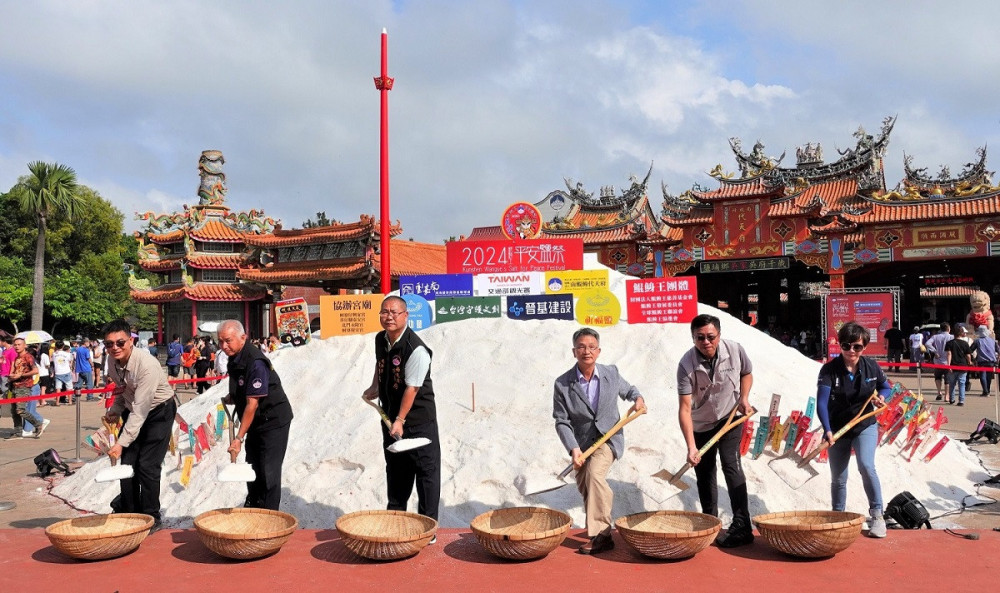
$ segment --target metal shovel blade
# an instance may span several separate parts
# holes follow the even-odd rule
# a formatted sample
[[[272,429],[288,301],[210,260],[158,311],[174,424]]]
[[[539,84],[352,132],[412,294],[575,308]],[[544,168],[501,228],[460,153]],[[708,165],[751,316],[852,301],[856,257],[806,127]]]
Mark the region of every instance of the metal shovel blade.
[[[524,496],[532,496],[555,490],[567,485],[567,482],[557,477],[546,477],[542,478],[536,477],[534,478],[526,479],[520,489]]]
[[[682,469],[675,474],[663,469],[651,475],[653,477],[666,482],[666,486],[675,490],[675,494],[687,490],[690,486],[686,481],[682,480],[682,477],[691,466],[687,463]]]
[[[130,465],[112,465],[111,467],[100,470],[95,477],[95,482],[103,483],[104,482],[110,482],[132,478],[134,475],[134,468]]]
[[[218,476],[218,480],[222,482],[252,482],[256,480],[256,475],[252,466],[247,463],[230,463],[219,472]]]
[[[819,474],[815,468],[797,452],[790,451],[772,460],[768,464],[769,468],[777,474],[787,485],[793,489],[798,489],[811,479]]]
[[[399,439],[387,447],[386,448],[389,452],[396,453],[407,451],[428,445],[431,443],[430,439],[422,437]]]

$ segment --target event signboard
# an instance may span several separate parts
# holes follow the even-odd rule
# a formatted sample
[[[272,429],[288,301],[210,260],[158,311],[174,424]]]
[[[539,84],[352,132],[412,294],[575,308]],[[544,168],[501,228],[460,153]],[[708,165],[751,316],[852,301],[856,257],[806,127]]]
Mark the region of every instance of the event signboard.
[[[401,296],[407,304],[407,323],[409,328],[415,331],[420,331],[429,327],[434,323],[432,306],[426,299],[419,295],[411,294]]]
[[[583,269],[583,239],[533,239],[517,241],[500,240],[492,241],[451,241],[446,244],[447,270],[448,274],[470,274]]]
[[[568,294],[566,295],[541,295],[518,297],[508,297],[506,301],[507,309],[507,317],[514,320],[526,320],[559,319],[570,320],[574,319],[573,296]]]
[[[588,290],[598,288],[608,289],[609,283],[609,269],[599,269],[597,270],[577,270],[553,271],[545,273],[545,293],[550,294],[578,293]]]
[[[542,283],[544,278],[541,272],[516,272],[510,273],[478,274],[474,276],[474,296],[519,296],[543,293]]]
[[[616,295],[605,288],[596,288],[579,292],[576,307],[576,319],[581,325],[596,326],[614,326],[620,321],[621,313],[621,307]]]
[[[435,314],[435,322],[438,324],[472,318],[500,318],[502,313],[500,297],[457,297],[455,298],[441,298],[436,300],[434,304]]]
[[[380,294],[363,294],[361,295],[320,295],[320,338],[325,339],[335,336],[360,334],[377,332],[382,329],[377,315],[384,297]]]
[[[277,334],[281,343],[289,343],[295,346],[307,344],[310,340],[311,336],[308,312],[308,305],[305,299],[300,297],[290,299],[280,300],[274,304]]]
[[[893,293],[889,292],[833,293],[826,295],[825,303],[826,311],[826,326],[825,330],[828,356],[832,357],[841,353],[837,332],[847,321],[855,321],[868,330],[870,341],[864,353],[869,356],[883,356],[887,354],[884,341],[884,334],[890,328],[895,314]]]
[[[697,314],[697,277],[673,277],[669,278],[627,280],[626,288],[628,320],[629,324],[644,323],[689,323]]]
[[[421,296],[430,301],[438,298],[453,297],[466,297],[473,296],[473,276],[469,274],[440,274],[436,275],[400,275],[399,288],[401,295],[416,294]]]

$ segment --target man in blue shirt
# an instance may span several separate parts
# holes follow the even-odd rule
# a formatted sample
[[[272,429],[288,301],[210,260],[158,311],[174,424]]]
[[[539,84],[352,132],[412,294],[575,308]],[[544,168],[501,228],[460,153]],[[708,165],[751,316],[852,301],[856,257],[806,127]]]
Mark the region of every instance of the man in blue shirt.
[[[181,356],[184,350],[183,346],[180,342],[180,336],[174,333],[173,338],[167,348],[167,358],[166,363],[169,377],[174,378],[178,377],[181,363]]]
[[[74,350],[75,357],[74,366],[74,370],[79,375],[73,388],[84,388],[91,391],[94,387],[93,370],[91,362],[91,352],[88,339],[83,339],[82,344],[78,343]],[[92,401],[98,399],[91,394],[86,394],[86,401]]]

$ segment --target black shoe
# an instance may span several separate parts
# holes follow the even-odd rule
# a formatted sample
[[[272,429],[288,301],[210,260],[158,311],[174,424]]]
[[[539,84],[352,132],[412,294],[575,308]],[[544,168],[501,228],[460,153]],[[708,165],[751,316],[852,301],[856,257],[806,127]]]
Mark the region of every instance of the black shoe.
[[[958,406],[963,406],[965,405],[964,402],[961,401],[956,404]]]
[[[735,518],[726,533],[717,537],[716,544],[719,548],[733,548],[751,544],[754,540],[754,536],[752,532],[752,527],[746,519],[739,518]]]
[[[593,555],[605,551],[614,549],[614,543],[611,535],[599,534],[591,539],[577,550],[578,553],[586,555]]]

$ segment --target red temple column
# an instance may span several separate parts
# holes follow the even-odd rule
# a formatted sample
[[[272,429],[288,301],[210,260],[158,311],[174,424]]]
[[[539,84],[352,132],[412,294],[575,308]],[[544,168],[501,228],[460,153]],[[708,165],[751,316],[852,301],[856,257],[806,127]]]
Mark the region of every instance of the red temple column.
[[[191,303],[192,310],[191,319],[191,337],[196,336],[198,332],[197,311],[197,302],[192,300]]]
[[[163,304],[157,304],[157,344],[163,344]]]
[[[251,331],[250,324],[250,301],[243,301],[243,322],[245,331],[248,333]]]
[[[389,191],[388,132],[388,93],[392,88],[394,79],[387,76],[387,33],[384,27],[381,36],[381,75],[374,79],[376,88],[380,93],[380,214],[381,218],[380,227],[380,246],[381,290],[383,294],[388,294],[391,290],[390,239]]]

